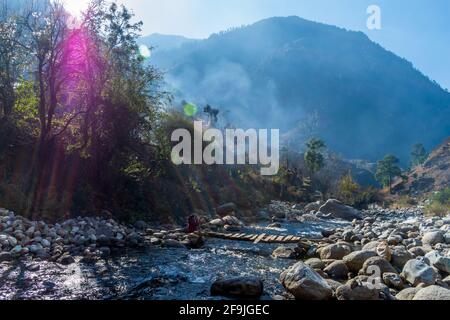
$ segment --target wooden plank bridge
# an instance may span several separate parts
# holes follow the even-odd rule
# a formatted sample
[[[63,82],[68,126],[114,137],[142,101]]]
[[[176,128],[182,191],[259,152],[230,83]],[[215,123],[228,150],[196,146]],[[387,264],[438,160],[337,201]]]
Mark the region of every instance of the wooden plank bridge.
[[[237,233],[225,233],[213,232],[209,232],[203,235],[212,238],[217,238],[226,240],[241,241],[252,242],[256,244],[260,243],[279,244],[295,244],[301,241],[315,241],[313,240],[305,239],[297,236],[289,235],[285,236],[279,235],[257,234]]]

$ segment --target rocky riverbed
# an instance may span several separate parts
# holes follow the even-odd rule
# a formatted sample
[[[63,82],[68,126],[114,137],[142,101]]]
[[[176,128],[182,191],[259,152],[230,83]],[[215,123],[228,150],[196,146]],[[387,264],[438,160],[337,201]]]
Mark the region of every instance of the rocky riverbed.
[[[426,218],[419,207],[394,211],[376,208],[362,212],[343,206],[334,200],[324,204],[315,203],[304,207],[275,202],[259,213],[254,223],[242,223],[234,214],[235,207],[228,205],[218,211],[223,215],[203,220],[203,230],[302,236],[303,240],[296,245],[280,246],[276,244],[243,242],[205,238],[197,234],[186,234],[183,229],[149,227],[143,221],[129,227],[105,218],[79,218],[52,225],[25,219],[6,210],[0,209],[0,299],[225,299],[229,298],[377,300],[382,299],[449,299],[450,247],[450,218]]]

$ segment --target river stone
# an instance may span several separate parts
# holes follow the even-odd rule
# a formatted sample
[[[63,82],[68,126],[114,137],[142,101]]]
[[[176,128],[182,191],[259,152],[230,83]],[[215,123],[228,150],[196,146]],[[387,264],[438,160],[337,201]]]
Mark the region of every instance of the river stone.
[[[332,244],[327,246],[320,249],[320,258],[323,260],[328,260],[330,259],[335,260],[339,260],[343,259],[346,255],[350,254],[352,250],[351,250],[350,246],[343,244],[339,243],[337,244]]]
[[[377,256],[376,257],[372,257],[366,260],[364,264],[362,269],[362,273],[366,275],[372,276],[375,274],[381,276],[385,273],[397,273],[397,271],[388,261],[381,257]]]
[[[375,300],[380,300],[380,291],[370,284],[366,282],[359,281],[354,279],[348,282],[347,284],[340,287],[336,290],[336,296],[338,300],[362,301]]]
[[[216,208],[216,212],[219,216],[223,217],[225,216],[233,213],[236,212],[237,208],[237,206],[233,203],[229,203],[225,204]]]
[[[399,270],[402,270],[405,264],[410,260],[414,259],[414,257],[411,253],[407,251],[405,247],[399,246],[392,248],[392,255],[391,264],[395,267],[399,268]]]
[[[430,285],[435,284],[437,276],[433,268],[427,265],[425,262],[414,259],[407,262],[404,267],[402,274],[407,281],[414,286],[418,286],[419,284]]]
[[[313,269],[322,270],[326,267],[326,264],[320,259],[316,258],[312,258],[305,261],[305,263],[306,265]]]
[[[372,241],[368,243],[363,246],[362,251],[371,251],[375,252],[377,251],[377,247],[379,246],[381,242],[379,241]]]
[[[418,293],[414,296],[413,300],[423,300],[427,301],[431,300],[446,301],[450,300],[450,290],[439,286],[433,285],[428,287],[424,288],[417,292]]]
[[[326,267],[323,271],[331,278],[337,280],[344,280],[348,279],[349,270],[346,265],[344,261],[335,261]]]
[[[445,243],[444,234],[442,231],[432,231],[424,234],[422,238],[422,242],[425,244],[432,246],[441,243]]]
[[[65,265],[69,265],[75,263],[75,259],[72,256],[68,255],[63,255],[56,261],[60,264]]]
[[[290,292],[297,300],[327,300],[332,297],[333,291],[327,282],[316,272],[304,263],[299,261],[298,263],[281,273],[280,280],[283,285],[289,293]]]
[[[391,262],[392,258],[392,252],[389,246],[386,242],[382,242],[377,246],[376,251],[378,255],[379,256],[383,258],[389,262]]]
[[[364,262],[368,259],[378,255],[373,251],[355,251],[344,257],[343,260],[346,264],[350,271],[355,272],[357,272],[363,268]]]
[[[415,258],[420,257],[422,257],[426,255],[426,252],[424,248],[422,247],[413,247],[408,250]]]
[[[13,257],[11,253],[9,252],[0,252],[0,262],[9,261],[11,261]]]
[[[221,296],[249,298],[256,298],[260,297],[263,293],[263,283],[261,279],[254,277],[236,277],[238,278],[233,278],[215,281],[212,285],[211,290],[211,295],[216,296]]]
[[[430,265],[445,273],[449,274],[450,272],[450,258],[442,255],[438,252],[437,251],[433,251],[425,255],[425,257],[430,263]]]
[[[397,300],[402,300],[404,301],[409,300],[407,301],[413,300],[415,296],[421,289],[419,288],[408,288],[399,292],[396,296]]]
[[[319,209],[318,216],[323,218],[332,219],[341,219],[349,221],[358,220],[362,220],[362,216],[361,212],[349,206],[345,205],[339,201],[334,199],[330,199]]]
[[[295,259],[297,256],[297,254],[295,250],[294,249],[283,246],[281,246],[279,247],[273,251],[272,255],[274,258],[283,259]]]
[[[383,280],[386,285],[390,288],[392,288],[397,290],[401,290],[404,288],[404,284],[401,278],[398,274],[394,273],[386,273],[384,274],[383,275]]]

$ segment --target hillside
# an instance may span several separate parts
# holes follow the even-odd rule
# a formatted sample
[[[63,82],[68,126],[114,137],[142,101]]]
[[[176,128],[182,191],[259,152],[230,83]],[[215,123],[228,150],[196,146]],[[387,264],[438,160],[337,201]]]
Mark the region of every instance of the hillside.
[[[407,182],[398,182],[395,186],[395,191],[402,193],[422,194],[434,191],[439,191],[450,186],[450,136],[448,139],[432,152],[425,163],[421,166],[414,169],[408,176]]]
[[[363,34],[309,21],[296,17],[265,19],[252,25],[213,35],[205,40],[189,41],[165,50],[156,49],[151,61],[166,72],[166,80],[169,87],[179,100],[185,99],[201,105],[208,103],[221,110],[224,122],[244,127],[264,127],[279,128],[286,132],[301,126],[313,113],[318,115],[317,134],[327,141],[329,147],[347,158],[377,160],[389,153],[395,153],[407,164],[411,146],[420,141],[431,149],[450,134],[450,124],[446,119],[450,118],[450,94],[414,68],[411,63],[386,50]],[[299,138],[311,133],[305,132]],[[152,46],[151,38],[147,44]]]

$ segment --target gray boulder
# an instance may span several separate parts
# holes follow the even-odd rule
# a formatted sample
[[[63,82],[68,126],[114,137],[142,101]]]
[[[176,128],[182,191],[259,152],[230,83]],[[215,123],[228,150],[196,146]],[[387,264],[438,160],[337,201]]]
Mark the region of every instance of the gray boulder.
[[[444,232],[442,231],[430,231],[432,232],[428,232],[423,235],[422,240],[423,244],[429,245],[432,246],[441,243],[445,243]]]
[[[350,271],[355,272],[357,272],[362,269],[362,268],[364,264],[369,258],[377,256],[376,252],[372,251],[355,251],[344,257],[343,260],[346,264]]]
[[[375,300],[381,300],[380,295],[380,290],[377,289],[372,285],[366,282],[361,281],[357,280],[351,280],[346,285],[339,287],[336,291],[336,296],[338,300],[364,301]]]
[[[425,255],[425,258],[429,261],[430,265],[447,274],[449,274],[450,272],[450,258],[448,257],[443,256],[443,255],[436,251],[432,251]]]
[[[341,219],[349,221],[358,220],[362,220],[362,215],[360,211],[353,208],[345,205],[339,201],[334,199],[330,199],[322,206],[321,206],[317,215],[322,218],[329,219]]]
[[[280,277],[281,282],[288,292],[289,292],[298,300],[329,300],[332,296],[333,292],[330,286],[319,274],[302,262],[299,262],[283,272]]]
[[[352,252],[350,246],[345,244],[338,243],[336,244],[332,244],[327,246],[320,249],[320,258],[323,260],[340,260]]]
[[[424,288],[417,292],[418,293],[414,296],[413,300],[419,300],[432,301],[430,300],[446,301],[450,300],[450,290],[439,286],[433,285],[428,287]]]
[[[419,260],[414,259],[407,262],[404,267],[402,274],[407,281],[414,286],[418,286],[419,284],[430,285],[435,284],[437,276],[433,268],[429,266],[424,262]]]

